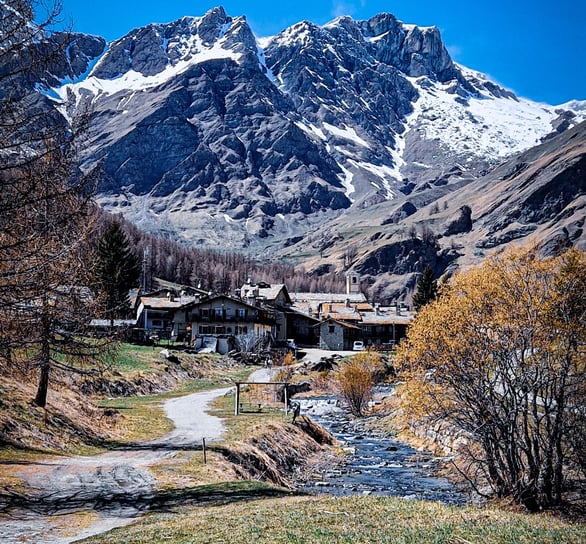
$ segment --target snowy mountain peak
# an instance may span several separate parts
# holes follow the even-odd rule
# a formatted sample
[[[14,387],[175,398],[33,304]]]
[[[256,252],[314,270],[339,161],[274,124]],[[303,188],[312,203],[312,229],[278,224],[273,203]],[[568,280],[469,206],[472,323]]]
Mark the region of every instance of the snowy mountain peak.
[[[120,211],[148,228],[175,231],[194,241],[204,229],[203,244],[263,245],[266,239],[297,236],[313,225],[323,223],[350,207],[358,209],[390,201],[403,194],[426,192],[430,188],[469,182],[507,157],[536,144],[553,132],[560,132],[586,116],[577,104],[557,108],[521,99],[488,78],[453,62],[437,28],[405,24],[390,14],[380,14],[364,22],[343,16],[321,26],[303,20],[270,38],[256,39],[244,16],[232,18],[221,8],[214,8],[201,17],[187,17],[168,24],[155,24],[140,28],[111,43],[89,76],[57,89],[70,116],[83,104],[92,110],[92,141],[82,166],[89,171],[101,161],[102,174],[101,201],[107,208]]]
[[[234,43],[241,44],[254,38],[244,18],[233,19],[227,16],[223,8],[215,8],[202,17],[185,17],[170,24],[154,24],[132,31],[121,39],[114,41],[90,75],[100,79],[113,79],[131,71],[147,77],[159,74],[171,66],[175,66],[182,62],[198,62],[212,58],[223,58],[231,56],[237,60],[233,50]]]

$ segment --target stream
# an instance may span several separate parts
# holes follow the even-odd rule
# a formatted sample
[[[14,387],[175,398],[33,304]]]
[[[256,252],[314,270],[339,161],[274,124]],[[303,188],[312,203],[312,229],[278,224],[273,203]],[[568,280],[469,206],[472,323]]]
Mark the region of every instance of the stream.
[[[418,500],[439,501],[445,504],[462,505],[467,502],[467,496],[445,478],[436,476],[443,459],[415,449],[388,436],[373,434],[372,430],[367,430],[363,421],[353,418],[339,406],[338,401],[332,397],[315,397],[304,399],[294,399],[301,404],[301,416],[307,415],[325,428],[342,443],[344,450],[347,454],[342,464],[315,476],[303,486],[302,490],[337,495],[380,495],[397,496],[405,499]]]

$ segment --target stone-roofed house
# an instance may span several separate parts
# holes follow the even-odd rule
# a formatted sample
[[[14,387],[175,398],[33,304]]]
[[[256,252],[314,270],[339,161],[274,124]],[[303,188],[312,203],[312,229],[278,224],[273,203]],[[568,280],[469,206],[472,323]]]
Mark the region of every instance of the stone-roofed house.
[[[362,340],[366,347],[372,346],[376,347],[393,345],[406,335],[407,326],[415,316],[406,306],[402,305],[387,307],[369,303],[363,293],[359,292],[360,278],[356,273],[348,273],[346,280],[346,293],[299,293],[295,292],[290,294],[294,309],[319,320],[320,326],[315,328],[319,331],[319,343],[326,349],[343,349],[335,346],[344,345],[344,349],[352,349],[353,340]]]
[[[380,347],[382,345],[394,345],[406,336],[408,326],[416,315],[404,305],[399,304],[391,307],[382,307],[375,304],[374,312],[361,312],[362,319],[359,325],[361,329],[361,338],[366,346]]]
[[[143,340],[147,340],[151,337],[155,337],[176,340],[176,336],[172,339],[175,317],[175,313],[183,306],[200,299],[200,295],[181,293],[177,294],[173,291],[164,289],[138,296],[136,302],[136,317],[137,329],[142,332]]]
[[[239,298],[227,295],[215,295],[204,299],[193,302],[184,306],[176,314],[174,326],[178,327],[180,323],[184,323],[185,329],[190,335],[190,343],[198,348],[204,338],[214,338],[224,341],[218,343],[217,352],[224,353],[234,348],[233,342],[236,337],[241,335],[254,337],[266,343],[274,342],[277,322],[273,310],[269,307],[252,304]]]
[[[360,327],[349,322],[339,321],[332,318],[328,318],[318,323],[316,327],[319,331],[319,345],[320,349],[335,350],[352,350],[354,341],[361,339],[361,331]]]

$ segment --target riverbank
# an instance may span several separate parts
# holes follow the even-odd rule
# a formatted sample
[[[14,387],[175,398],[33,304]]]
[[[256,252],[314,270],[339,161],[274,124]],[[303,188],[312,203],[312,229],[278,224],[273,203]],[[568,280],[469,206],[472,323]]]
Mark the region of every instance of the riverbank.
[[[293,488],[294,473],[315,455],[319,454],[331,438],[310,422],[294,426],[284,420],[284,415],[255,425],[250,420],[245,440],[218,442],[225,432],[224,420],[233,414],[233,387],[200,392],[166,400],[162,407],[175,429],[163,437],[146,442],[115,445],[115,451],[91,456],[32,456],[26,459],[15,458],[5,466],[3,477],[9,472],[14,485],[5,485],[0,500],[4,514],[0,516],[0,541],[10,543],[25,540],[41,544],[65,544],[83,536],[87,536],[134,522],[144,513],[189,502],[209,501],[211,495],[221,502],[229,497],[252,498],[282,495],[286,490],[261,484],[233,484],[236,492],[224,490],[228,480],[266,481],[278,486]],[[224,411],[214,408],[215,414],[210,413],[213,401],[226,398]],[[204,438],[207,445],[207,453],[203,448]]]

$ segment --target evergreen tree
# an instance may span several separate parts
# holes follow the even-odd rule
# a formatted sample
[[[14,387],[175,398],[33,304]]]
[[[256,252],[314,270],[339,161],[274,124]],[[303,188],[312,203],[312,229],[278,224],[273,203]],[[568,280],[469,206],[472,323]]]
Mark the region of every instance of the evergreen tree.
[[[130,289],[139,285],[140,271],[140,263],[135,253],[131,250],[129,240],[119,222],[113,220],[108,226],[97,244],[97,260],[96,275],[97,287],[101,295],[105,316],[109,319],[122,318],[128,316],[129,306],[128,294]]]
[[[424,306],[433,300],[437,297],[437,280],[435,280],[433,271],[428,265],[424,271],[422,276],[417,280],[416,291],[413,297],[413,304],[416,311],[418,311]]]

